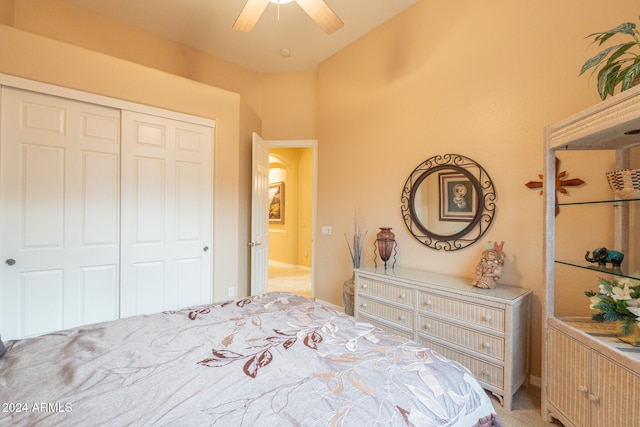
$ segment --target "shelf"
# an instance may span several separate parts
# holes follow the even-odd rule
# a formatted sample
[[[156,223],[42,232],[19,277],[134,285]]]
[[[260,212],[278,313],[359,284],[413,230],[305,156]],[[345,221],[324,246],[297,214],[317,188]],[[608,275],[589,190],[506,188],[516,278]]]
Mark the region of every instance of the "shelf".
[[[635,372],[640,373],[640,349],[618,339],[616,335],[615,324],[612,322],[595,322],[591,318],[575,317],[559,317],[554,319],[550,319],[550,325],[567,334],[573,336],[578,339],[584,339],[583,333],[593,340],[597,342],[596,349],[605,354],[613,351],[625,357],[625,368],[634,370]]]
[[[605,274],[609,274],[620,277],[624,277],[632,279],[640,280],[640,266],[625,264],[623,260],[623,266],[614,268],[610,267],[602,267],[592,264],[587,264],[585,260],[577,261],[555,260],[555,263],[576,267]]]
[[[602,200],[588,201],[568,202],[558,203],[555,205],[559,207],[564,206],[580,205],[601,204],[615,204],[622,203],[622,204],[634,202],[640,202],[640,198],[635,198],[633,199],[620,199]]]

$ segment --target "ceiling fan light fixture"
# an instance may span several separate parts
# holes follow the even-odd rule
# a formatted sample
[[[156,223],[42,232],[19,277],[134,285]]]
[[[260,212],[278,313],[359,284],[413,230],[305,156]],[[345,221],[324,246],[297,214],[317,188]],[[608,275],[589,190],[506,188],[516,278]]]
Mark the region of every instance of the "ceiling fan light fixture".
[[[344,24],[340,19],[323,0],[295,0],[298,5],[323,29],[327,34],[331,34],[344,26]],[[232,27],[235,31],[250,32],[268,5],[272,3],[279,5],[291,2],[293,0],[247,0],[245,5]]]

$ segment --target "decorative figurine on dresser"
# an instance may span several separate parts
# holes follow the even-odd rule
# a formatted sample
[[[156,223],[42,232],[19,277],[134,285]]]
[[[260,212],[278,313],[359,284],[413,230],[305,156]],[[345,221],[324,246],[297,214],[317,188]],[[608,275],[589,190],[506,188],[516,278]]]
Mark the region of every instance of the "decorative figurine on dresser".
[[[497,282],[500,278],[504,264],[504,259],[507,257],[503,250],[504,242],[488,242],[485,250],[483,251],[481,259],[476,268],[476,274],[472,282],[473,286],[480,288],[492,289],[496,288]]]

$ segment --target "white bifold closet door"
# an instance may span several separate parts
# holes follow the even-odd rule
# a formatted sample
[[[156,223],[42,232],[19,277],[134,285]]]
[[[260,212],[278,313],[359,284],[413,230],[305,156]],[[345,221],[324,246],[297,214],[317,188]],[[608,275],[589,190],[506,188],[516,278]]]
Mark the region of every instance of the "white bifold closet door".
[[[23,338],[58,330],[138,314],[177,309],[211,302],[212,234],[212,127],[155,115],[137,113],[3,86],[0,115],[0,297],[0,333],[3,339]]]
[[[119,194],[120,110],[9,88],[3,88],[0,130],[0,248],[2,259],[0,270],[0,329],[3,339],[27,337],[83,324],[118,318],[119,312]]]
[[[211,301],[211,240],[212,215],[211,190],[212,128],[204,126],[145,114],[122,111],[122,206],[121,317],[181,308]]]

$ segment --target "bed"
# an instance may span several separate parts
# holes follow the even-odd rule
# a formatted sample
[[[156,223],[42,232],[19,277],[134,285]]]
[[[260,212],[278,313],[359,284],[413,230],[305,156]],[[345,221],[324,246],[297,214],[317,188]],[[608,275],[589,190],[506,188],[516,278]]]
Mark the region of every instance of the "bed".
[[[321,426],[501,426],[490,399],[465,367],[430,350],[305,298],[285,293],[268,293],[261,295],[182,310],[137,316],[67,330],[27,339],[6,342],[7,352],[0,360],[0,425],[39,426]]]

